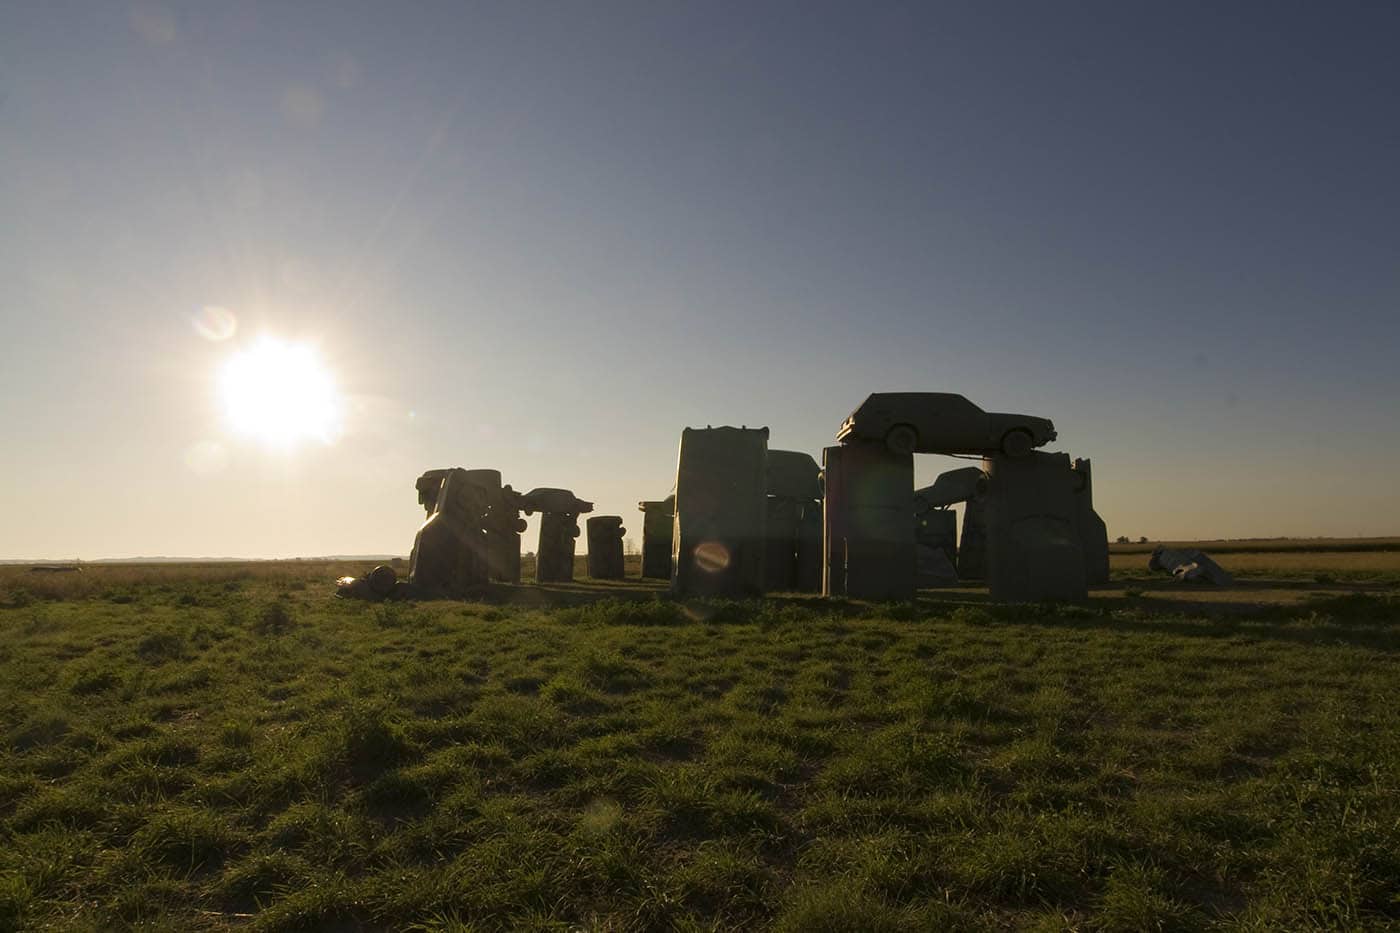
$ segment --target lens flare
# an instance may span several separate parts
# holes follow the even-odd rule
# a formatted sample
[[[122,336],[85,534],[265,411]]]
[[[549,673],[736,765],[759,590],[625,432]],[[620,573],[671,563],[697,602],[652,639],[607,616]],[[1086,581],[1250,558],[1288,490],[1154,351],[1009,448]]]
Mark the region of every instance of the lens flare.
[[[237,329],[237,319],[233,312],[225,308],[216,306],[204,306],[193,316],[192,325],[198,335],[212,342],[222,342],[233,337]]]
[[[215,441],[205,440],[190,445],[184,452],[184,461],[187,467],[196,474],[207,475],[219,472],[227,465],[227,454],[222,445]]]
[[[694,561],[697,568],[704,572],[713,574],[721,572],[729,566],[731,559],[730,551],[723,543],[716,541],[704,541],[697,545],[694,551]]]
[[[313,346],[301,343],[290,343],[270,337],[263,337],[248,348],[232,356],[225,364],[220,375],[220,387],[226,419],[233,433],[258,440],[271,448],[286,449],[308,439],[330,445],[343,431],[344,405],[333,379]]]

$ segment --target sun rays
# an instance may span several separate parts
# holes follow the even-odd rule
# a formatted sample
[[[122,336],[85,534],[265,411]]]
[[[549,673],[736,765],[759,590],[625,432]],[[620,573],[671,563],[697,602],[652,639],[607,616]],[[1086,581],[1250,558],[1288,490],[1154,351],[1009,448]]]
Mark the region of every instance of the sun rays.
[[[219,376],[219,389],[226,421],[232,432],[274,450],[289,450],[304,442],[332,443],[343,433],[345,405],[332,375],[314,345],[264,335],[223,363]]]

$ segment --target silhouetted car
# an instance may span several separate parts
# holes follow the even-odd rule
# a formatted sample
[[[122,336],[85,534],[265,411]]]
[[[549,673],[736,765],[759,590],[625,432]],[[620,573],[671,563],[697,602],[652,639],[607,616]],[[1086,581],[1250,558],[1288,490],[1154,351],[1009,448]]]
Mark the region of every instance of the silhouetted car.
[[[968,501],[985,492],[986,484],[986,476],[979,467],[966,467],[945,472],[938,476],[934,484],[915,491],[915,500],[916,512],[947,508],[951,505]]]
[[[519,506],[527,516],[537,511],[570,514],[578,514],[592,512],[593,503],[578,499],[570,490],[542,487],[533,489],[519,496]]]
[[[986,412],[961,395],[950,393],[873,393],[846,419],[836,437],[840,443],[852,438],[883,441],[893,452],[984,455],[1001,452],[1014,457],[1025,456],[1035,448],[1055,439],[1056,433],[1051,420],[1028,415]]]

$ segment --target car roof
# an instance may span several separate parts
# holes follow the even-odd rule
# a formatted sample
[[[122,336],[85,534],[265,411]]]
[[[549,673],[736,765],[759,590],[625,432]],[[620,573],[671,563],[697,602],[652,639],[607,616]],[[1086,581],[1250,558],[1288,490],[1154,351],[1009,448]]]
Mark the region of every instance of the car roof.
[[[959,393],[933,392],[878,392],[869,395],[862,406],[878,401],[892,401],[911,402],[939,400],[945,402],[954,401],[969,405],[975,404]]]

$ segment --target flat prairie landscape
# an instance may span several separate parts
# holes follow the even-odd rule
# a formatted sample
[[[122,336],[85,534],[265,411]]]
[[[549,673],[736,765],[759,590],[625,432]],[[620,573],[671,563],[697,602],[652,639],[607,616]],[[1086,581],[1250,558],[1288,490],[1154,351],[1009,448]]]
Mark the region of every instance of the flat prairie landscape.
[[[1368,539],[1277,539],[1234,541],[1188,542],[1170,545],[1201,548],[1238,577],[1250,581],[1284,580],[1292,583],[1309,581],[1324,585],[1336,582],[1364,582],[1400,585],[1400,538],[1372,538]],[[1161,581],[1163,577],[1148,572],[1146,564],[1154,544],[1110,545],[1110,562],[1115,578],[1127,579],[1136,576]]]
[[[1400,922],[1400,554],[1393,539],[1363,549],[1211,546],[1236,587],[1183,587],[1148,571],[1141,546],[1114,549],[1114,580],[1083,605],[994,607],[977,588],[926,591],[914,605],[876,605],[793,596],[749,602],[672,601],[650,581],[491,588],[475,602],[369,603],[332,599],[334,577],[366,567],[312,562],[200,565],[87,565],[81,573],[0,572],[0,929],[341,930],[1001,930],[1384,929]]]

